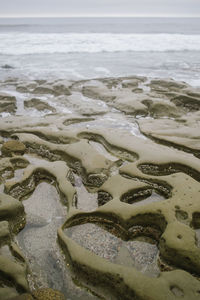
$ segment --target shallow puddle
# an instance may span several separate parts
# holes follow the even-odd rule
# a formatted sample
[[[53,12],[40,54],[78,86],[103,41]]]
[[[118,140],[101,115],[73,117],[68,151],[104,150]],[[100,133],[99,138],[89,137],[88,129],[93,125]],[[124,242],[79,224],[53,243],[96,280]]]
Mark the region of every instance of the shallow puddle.
[[[103,258],[111,262],[129,267],[135,267],[135,268],[148,276],[155,277],[159,275],[160,271],[157,265],[158,248],[157,248],[156,244],[152,244],[147,242],[139,241],[124,241],[97,225],[90,223],[86,223],[88,224],[79,225],[64,229],[65,234],[71,238],[80,245],[85,248],[93,252]]]
[[[57,229],[64,222],[66,214],[66,210],[59,202],[59,197],[55,188],[47,183],[42,183],[37,186],[35,191],[29,199],[23,202],[27,216],[26,218],[27,222],[25,229],[18,234],[17,239],[28,261],[30,268],[33,273],[33,278],[37,278],[36,284],[43,286],[50,286],[58,289],[63,288],[59,282],[62,277],[62,273],[60,268],[58,259],[59,255],[58,251],[59,251],[56,241]],[[56,268],[58,272],[55,272]]]
[[[25,154],[24,157],[25,158],[30,162],[30,164],[34,165],[39,166],[44,163],[45,159],[39,157],[35,154]]]
[[[82,181],[81,177],[77,176],[79,175],[74,174],[75,183],[75,187],[77,192],[77,208],[84,211],[93,211],[98,208],[97,193],[89,193],[83,184]]]
[[[55,187],[44,182],[38,185],[31,197],[23,202],[27,216],[27,223],[24,229],[18,234],[16,238],[27,260],[31,273],[29,276],[29,281],[31,289],[42,287],[49,287],[61,291],[67,298],[72,300],[81,299],[98,299],[92,295],[88,294],[85,290],[78,287],[72,281],[70,272],[64,260],[64,258],[57,243],[57,230],[64,222],[66,218],[66,209],[60,202],[58,194]]]
[[[21,180],[22,179],[25,168],[21,168],[23,169],[16,169],[14,172],[14,177],[13,177],[10,179],[5,182],[10,182],[17,181],[17,182]]]
[[[138,125],[133,117],[128,115],[127,116],[123,114],[119,111],[114,109],[114,111],[110,113],[106,113],[103,117],[99,116],[95,116],[95,120],[87,121],[88,120],[82,122],[82,121],[78,123],[72,123],[68,125],[68,128],[79,128],[83,131],[86,129],[115,129],[128,132],[132,135],[147,140],[147,137],[141,133]]]
[[[143,200],[136,202],[133,203],[134,206],[139,206],[146,205],[150,203],[163,201],[166,199],[161,195],[159,194],[154,191],[153,191],[151,195],[152,196],[150,196]]]
[[[91,103],[91,104],[100,106],[100,107],[108,109],[108,105],[103,101],[99,99],[97,100],[84,96],[82,93],[73,93],[75,94],[79,94],[81,99],[82,99],[83,102],[87,102],[86,103],[87,106],[87,103]]]
[[[195,229],[196,235],[197,247],[199,247],[200,249],[200,229],[197,229],[196,231]]]

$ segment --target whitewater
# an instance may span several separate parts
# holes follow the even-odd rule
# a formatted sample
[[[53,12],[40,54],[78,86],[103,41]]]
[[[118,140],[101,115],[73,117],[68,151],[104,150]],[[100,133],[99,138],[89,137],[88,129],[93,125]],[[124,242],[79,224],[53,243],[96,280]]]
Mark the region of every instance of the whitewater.
[[[171,78],[187,82],[195,86],[200,86],[200,19],[172,18],[92,18],[47,19],[37,18],[35,19],[0,19],[0,80],[14,77],[25,79],[46,79],[50,80],[63,79],[74,80],[103,77],[138,75],[153,77]]]
[[[82,52],[89,53],[131,51],[156,51],[160,52],[169,51],[200,51],[200,35],[163,34],[126,34],[92,33],[84,34],[72,33],[62,34],[64,33],[52,34],[48,33],[46,34],[38,33],[34,34],[26,33],[18,33],[14,32],[6,34],[7,33],[0,34],[0,54],[15,55],[54,53],[77,53]]]

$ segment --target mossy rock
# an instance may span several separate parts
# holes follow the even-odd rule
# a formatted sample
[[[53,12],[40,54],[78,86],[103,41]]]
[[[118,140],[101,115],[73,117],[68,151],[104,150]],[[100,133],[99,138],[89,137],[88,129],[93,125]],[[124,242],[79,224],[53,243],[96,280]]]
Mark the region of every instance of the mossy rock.
[[[2,147],[1,150],[3,155],[6,156],[11,156],[13,154],[21,155],[24,154],[24,153],[26,149],[25,145],[19,141],[15,140],[11,140],[6,142],[5,142]]]
[[[65,298],[63,294],[58,291],[54,290],[50,288],[42,288],[44,289],[40,289],[34,292],[33,295],[34,299],[41,300],[65,300]]]

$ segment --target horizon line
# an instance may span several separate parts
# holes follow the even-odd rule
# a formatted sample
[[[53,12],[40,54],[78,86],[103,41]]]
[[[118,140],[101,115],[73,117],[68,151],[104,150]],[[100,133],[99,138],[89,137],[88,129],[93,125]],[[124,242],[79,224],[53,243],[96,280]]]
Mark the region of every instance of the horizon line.
[[[170,14],[166,15],[166,14],[155,15],[143,14],[121,15],[115,14],[117,15],[101,15],[97,14],[89,15],[77,15],[70,14],[72,15],[0,15],[0,18],[4,19],[9,18],[17,19],[22,18],[121,18],[119,17],[124,18],[200,18],[200,14],[194,15],[182,15]]]

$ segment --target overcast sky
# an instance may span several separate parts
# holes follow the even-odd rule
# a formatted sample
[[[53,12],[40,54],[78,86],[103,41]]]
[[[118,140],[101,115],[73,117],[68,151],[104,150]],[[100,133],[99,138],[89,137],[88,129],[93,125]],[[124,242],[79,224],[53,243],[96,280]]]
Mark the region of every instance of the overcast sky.
[[[143,15],[158,16],[200,16],[200,0],[0,0],[0,16],[50,16],[85,16],[122,15],[126,16],[130,15],[135,15],[139,16]]]

